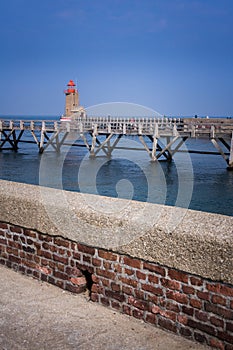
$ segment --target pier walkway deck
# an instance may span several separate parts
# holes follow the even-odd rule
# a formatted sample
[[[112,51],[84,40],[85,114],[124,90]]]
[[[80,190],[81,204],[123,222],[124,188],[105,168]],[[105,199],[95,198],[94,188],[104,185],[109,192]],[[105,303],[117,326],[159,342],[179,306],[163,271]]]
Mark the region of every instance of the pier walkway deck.
[[[50,145],[55,151],[60,152],[62,145],[79,146],[87,147],[91,157],[95,157],[102,150],[106,156],[110,157],[114,149],[123,149],[117,145],[123,136],[137,136],[144,148],[148,153],[152,161],[156,161],[163,156],[169,161],[188,138],[209,138],[217,150],[217,154],[221,154],[230,169],[233,168],[233,119],[223,118],[133,118],[90,117],[89,117],[88,118],[75,120],[70,122],[52,121],[0,120],[0,150],[9,149],[17,150],[20,142],[36,143],[38,147],[39,152],[43,153]],[[29,133],[33,138],[25,137]],[[82,139],[82,144],[75,142]]]

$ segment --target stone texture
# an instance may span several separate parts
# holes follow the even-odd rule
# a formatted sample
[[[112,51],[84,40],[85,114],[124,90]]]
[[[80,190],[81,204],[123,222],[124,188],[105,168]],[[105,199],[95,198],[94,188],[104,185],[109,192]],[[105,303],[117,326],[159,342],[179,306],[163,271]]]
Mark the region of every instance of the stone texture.
[[[0,220],[52,235],[59,235],[92,246],[108,249],[158,263],[215,280],[219,280],[233,284],[233,237],[232,232],[233,218],[227,216],[147,203],[105,197],[87,194],[76,193],[38,186],[10,182],[0,180]]]

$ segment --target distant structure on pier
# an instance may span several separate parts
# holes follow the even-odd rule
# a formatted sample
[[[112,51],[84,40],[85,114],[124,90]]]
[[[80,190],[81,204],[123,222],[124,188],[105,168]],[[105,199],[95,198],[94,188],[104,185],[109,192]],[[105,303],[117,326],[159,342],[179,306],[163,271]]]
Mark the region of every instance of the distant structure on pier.
[[[61,121],[74,120],[81,117],[85,117],[86,113],[84,107],[80,106],[79,103],[79,93],[73,80],[70,80],[67,85],[67,89],[64,91],[65,95],[65,114],[61,117]]]

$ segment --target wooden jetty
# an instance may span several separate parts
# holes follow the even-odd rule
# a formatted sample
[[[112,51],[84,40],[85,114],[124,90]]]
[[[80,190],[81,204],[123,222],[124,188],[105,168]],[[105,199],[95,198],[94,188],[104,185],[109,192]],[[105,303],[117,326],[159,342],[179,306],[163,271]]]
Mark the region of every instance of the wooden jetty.
[[[225,160],[229,169],[233,169],[233,119],[223,118],[145,118],[86,117],[77,119],[69,122],[55,121],[0,120],[0,151],[6,149],[11,149],[17,151],[20,142],[36,143],[41,154],[50,146],[58,153],[63,145],[78,146],[82,146],[87,148],[91,157],[95,157],[102,150],[106,156],[110,157],[114,149],[133,149],[125,147],[119,147],[118,143],[123,136],[137,136],[143,146],[143,149],[147,151],[152,161],[156,161],[163,156],[169,161],[188,138],[206,138],[210,139],[217,151]],[[32,135],[30,141],[28,135]],[[78,138],[79,143],[75,142]],[[140,148],[134,148],[136,151]]]

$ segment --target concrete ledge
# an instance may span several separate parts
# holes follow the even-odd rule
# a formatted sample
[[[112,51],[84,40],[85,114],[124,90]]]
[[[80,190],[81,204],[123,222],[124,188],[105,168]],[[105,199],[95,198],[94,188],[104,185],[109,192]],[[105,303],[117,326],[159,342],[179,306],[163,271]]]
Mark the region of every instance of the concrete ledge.
[[[232,233],[233,221],[232,217],[153,204],[71,192],[24,184],[0,180],[0,220],[6,222],[53,235],[57,235],[92,246],[108,249],[158,263],[204,277],[233,284],[233,240]]]

